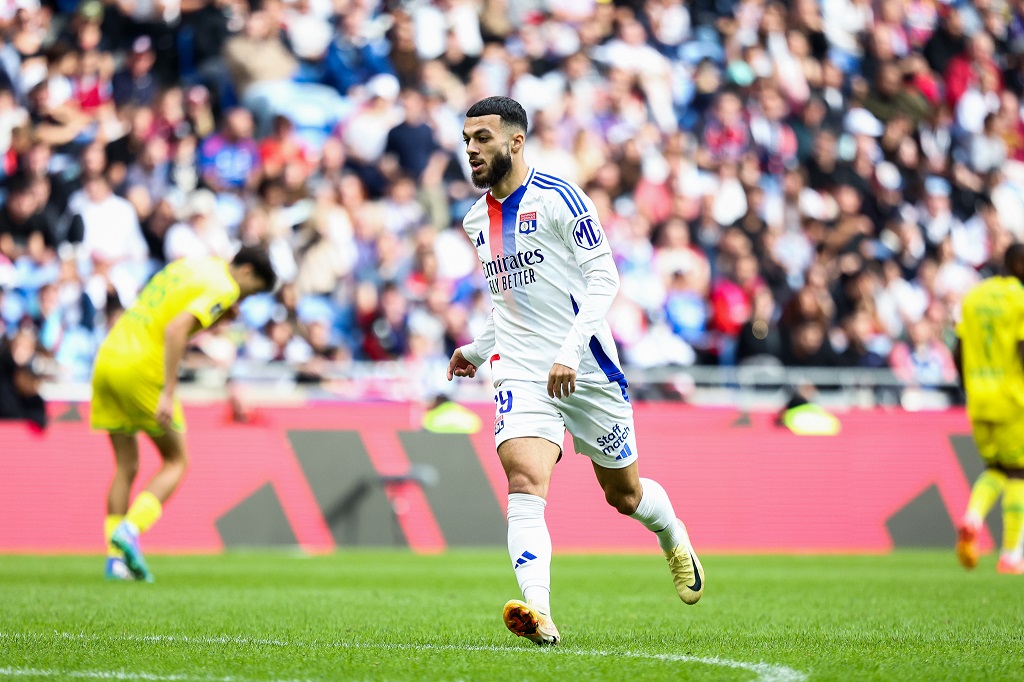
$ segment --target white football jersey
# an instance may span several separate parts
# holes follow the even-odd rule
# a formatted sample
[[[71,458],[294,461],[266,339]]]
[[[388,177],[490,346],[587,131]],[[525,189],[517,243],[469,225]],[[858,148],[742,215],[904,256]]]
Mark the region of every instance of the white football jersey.
[[[487,356],[485,347],[476,350],[490,362],[495,386],[506,378],[546,382],[550,370],[584,300],[587,285],[580,265],[611,251],[591,200],[573,183],[530,169],[526,182],[501,202],[487,192],[470,210],[463,221],[465,231],[475,245],[493,301],[494,347]],[[602,321],[577,369],[578,380],[617,382],[626,386],[608,321]]]

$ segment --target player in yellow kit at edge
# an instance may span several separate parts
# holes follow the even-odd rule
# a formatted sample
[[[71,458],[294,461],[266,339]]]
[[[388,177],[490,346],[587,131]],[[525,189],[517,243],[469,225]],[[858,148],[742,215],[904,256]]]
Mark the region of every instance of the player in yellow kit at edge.
[[[273,290],[277,280],[267,252],[261,248],[243,247],[230,263],[217,258],[188,258],[172,262],[152,278],[129,309],[122,315],[100,347],[94,367],[91,424],[94,429],[107,431],[115,454],[116,470],[108,495],[105,528],[108,551],[105,573],[108,579],[135,579],[152,582],[153,578],[140,549],[139,535],[149,529],[161,516],[163,506],[179,484],[188,465],[184,440],[185,420],[176,392],[179,366],[191,335],[212,325],[238,301],[256,293]],[[160,469],[129,507],[130,491],[138,469],[139,453],[137,432],[145,432],[155,444],[163,461]]]
[[[1003,496],[1003,529],[1002,548],[997,566],[998,573],[1024,574],[1021,542],[1024,529],[1024,349],[1024,245],[1017,243],[1009,246],[1003,260],[1008,276],[991,277],[973,289],[963,298],[961,322],[957,325],[958,342],[955,355],[967,398],[967,409],[977,447],[987,466],[973,486],[966,514],[958,527],[957,557],[967,570],[976,567],[979,555],[976,540],[984,519],[1002,492]]]

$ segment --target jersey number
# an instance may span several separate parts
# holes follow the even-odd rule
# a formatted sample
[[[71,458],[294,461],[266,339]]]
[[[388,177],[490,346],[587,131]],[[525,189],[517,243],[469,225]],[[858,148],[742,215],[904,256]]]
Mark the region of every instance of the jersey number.
[[[513,398],[511,391],[498,391],[494,398],[495,402],[498,407],[498,414],[507,414],[512,410]]]
[[[148,308],[153,309],[159,306],[165,299],[169,288],[173,288],[181,279],[177,276],[170,277],[166,271],[161,271],[152,277],[139,295],[139,302]]]

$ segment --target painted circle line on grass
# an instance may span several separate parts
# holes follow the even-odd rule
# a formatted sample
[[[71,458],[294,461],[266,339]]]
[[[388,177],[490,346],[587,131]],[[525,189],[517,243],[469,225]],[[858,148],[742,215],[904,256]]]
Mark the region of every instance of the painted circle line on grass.
[[[51,677],[61,679],[96,679],[152,682],[243,682],[240,678],[230,677],[199,677],[183,674],[173,674],[167,675],[119,670],[115,671],[68,671],[48,669],[8,667],[0,667],[0,677]]]
[[[432,644],[404,644],[310,641],[251,638],[238,636],[195,637],[175,635],[110,635],[58,632],[52,634],[34,633],[0,633],[0,639],[30,641],[57,640],[104,641],[117,643],[196,644],[211,646],[229,645],[308,648],[314,646],[347,649],[425,651],[464,651],[520,654],[525,650],[521,647],[436,645]],[[760,662],[752,663],[717,657],[705,657],[680,654],[655,654],[625,651],[581,650],[566,648],[544,649],[544,655],[588,657],[615,657],[702,664],[752,672],[758,682],[802,682],[808,678],[806,673],[784,666]],[[0,677],[60,677],[155,682],[249,682],[249,678],[167,675],[122,671],[67,671],[24,668],[0,667]],[[281,679],[274,682],[289,682]]]

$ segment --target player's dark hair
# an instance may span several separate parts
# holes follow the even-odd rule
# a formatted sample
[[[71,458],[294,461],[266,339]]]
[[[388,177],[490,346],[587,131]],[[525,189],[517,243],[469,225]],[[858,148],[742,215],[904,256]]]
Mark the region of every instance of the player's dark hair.
[[[502,96],[491,96],[476,103],[467,111],[466,118],[473,118],[491,115],[498,115],[503,125],[514,127],[525,133],[528,127],[528,121],[526,112],[519,102],[511,98]]]
[[[1018,276],[1024,275],[1024,243],[1016,242],[1007,247],[1004,257],[1004,266],[1009,273]]]
[[[271,291],[275,288],[277,281],[277,276],[271,262],[269,252],[266,248],[259,246],[243,246],[232,260],[232,265],[236,266],[249,265],[257,276],[266,283],[266,290]]]

